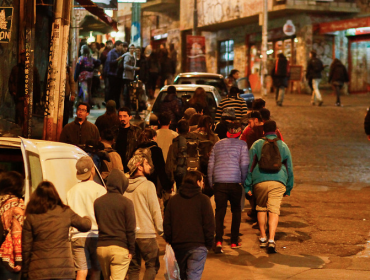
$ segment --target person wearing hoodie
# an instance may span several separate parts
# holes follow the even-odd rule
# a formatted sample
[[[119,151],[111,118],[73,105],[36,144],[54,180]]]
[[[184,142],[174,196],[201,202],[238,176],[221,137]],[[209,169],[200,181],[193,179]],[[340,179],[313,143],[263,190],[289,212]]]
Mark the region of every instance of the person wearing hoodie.
[[[175,131],[176,130],[178,121],[180,120],[183,114],[183,105],[181,100],[177,97],[176,92],[176,87],[170,85],[167,89],[167,94],[164,99],[160,107],[160,111],[163,112],[167,112],[170,114],[171,118],[170,129]]]
[[[150,160],[144,152],[133,156],[128,163],[129,173],[130,174],[129,185],[124,195],[132,201],[135,207],[136,227],[135,253],[130,265],[128,274],[130,280],[138,280],[141,266],[141,260],[144,259],[146,269],[143,280],[154,280],[158,271],[160,266],[159,259],[159,247],[156,238],[156,232],[162,236],[163,234],[163,222],[159,203],[157,198],[155,185],[146,178],[145,176],[150,174],[151,169]]]
[[[128,180],[124,173],[118,169],[113,169],[108,177],[106,186],[108,193],[95,200],[94,205],[95,215],[99,231],[99,235],[97,247],[97,254],[104,278],[106,280],[110,279],[121,280],[125,279],[131,259],[135,251],[135,234],[136,222],[133,202],[129,199],[123,196],[128,186]]]
[[[177,261],[179,265],[181,279],[190,279],[194,280],[201,279],[208,251],[213,245],[214,237],[215,225],[212,206],[208,197],[201,192],[204,185],[203,176],[199,171],[190,171],[185,176],[184,181],[177,194],[170,199],[165,212],[164,221],[164,230],[166,242],[170,243],[174,250]]]
[[[134,55],[135,51],[135,45],[130,43],[129,48],[129,52],[126,52],[123,56],[123,77],[122,75],[123,82],[124,98],[125,106],[130,107],[130,98],[129,89],[130,83],[135,79],[134,75],[135,71],[140,70],[140,67],[136,67],[136,60]],[[117,101],[116,99],[116,105],[117,103],[119,107],[120,102],[120,98],[119,97]]]

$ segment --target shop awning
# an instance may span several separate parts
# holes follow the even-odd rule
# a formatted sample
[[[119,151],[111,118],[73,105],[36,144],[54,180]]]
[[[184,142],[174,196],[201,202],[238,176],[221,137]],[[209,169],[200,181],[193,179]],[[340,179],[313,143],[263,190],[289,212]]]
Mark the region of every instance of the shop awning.
[[[81,20],[79,34],[80,35],[87,37],[89,36],[91,31],[93,36],[107,34],[114,31],[112,26],[108,25],[104,22],[99,19],[98,19],[92,15],[86,15],[82,21]]]
[[[345,30],[353,28],[368,27],[370,26],[370,17],[362,17],[364,18],[359,18],[344,20],[330,22],[324,23],[319,24],[319,33],[321,34]]]
[[[98,7],[95,3],[90,0],[76,0],[80,5],[92,14],[96,16],[101,20],[110,26],[115,30],[113,31],[118,31],[117,26],[117,22],[107,15],[102,8]]]

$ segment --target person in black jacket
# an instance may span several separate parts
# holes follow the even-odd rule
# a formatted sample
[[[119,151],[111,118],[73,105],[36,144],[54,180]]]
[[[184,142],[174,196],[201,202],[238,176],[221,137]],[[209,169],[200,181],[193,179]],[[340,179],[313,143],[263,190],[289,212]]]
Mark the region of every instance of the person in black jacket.
[[[336,106],[341,106],[340,97],[340,91],[344,84],[345,83],[349,81],[349,79],[347,71],[345,67],[339,59],[334,59],[330,67],[329,79],[329,83],[331,83],[335,88],[337,98],[336,102]]]
[[[201,279],[208,251],[206,250],[212,247],[214,240],[215,222],[212,207],[209,198],[201,192],[204,183],[202,175],[199,171],[189,171],[186,175],[178,193],[169,200],[165,213],[164,220],[164,233],[166,241],[172,246],[180,269],[180,275],[181,279],[190,279],[194,280]]]
[[[113,169],[108,177],[107,184],[107,193],[94,201],[94,207],[95,215],[99,230],[99,237],[97,247],[97,255],[101,266],[104,279],[125,279],[129,266],[130,262],[135,251],[135,234],[136,222],[134,208],[132,201],[123,196],[129,184],[128,179],[123,172],[117,169]]]
[[[285,90],[288,86],[289,72],[289,63],[284,54],[283,53],[279,53],[277,59],[275,63],[275,67],[272,70],[272,71],[271,75],[273,79],[273,84],[276,89],[276,103],[278,106],[282,106],[283,101],[285,92]]]
[[[369,107],[365,118],[364,124],[365,132],[367,135],[368,140],[370,141],[370,112]]]
[[[318,106],[321,106],[323,102],[319,89],[319,84],[321,80],[322,76],[321,73],[324,68],[323,64],[320,59],[317,58],[317,56],[316,51],[312,50],[310,53],[310,59],[307,64],[307,67],[306,78],[312,91],[311,104],[315,105],[316,100],[318,102]]]

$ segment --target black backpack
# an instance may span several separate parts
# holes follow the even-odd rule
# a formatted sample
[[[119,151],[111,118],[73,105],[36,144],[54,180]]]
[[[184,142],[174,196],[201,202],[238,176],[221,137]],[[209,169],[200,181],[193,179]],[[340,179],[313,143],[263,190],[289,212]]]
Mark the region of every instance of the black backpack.
[[[263,137],[264,141],[261,152],[261,158],[260,158],[258,163],[259,165],[259,169],[264,172],[271,173],[275,173],[279,172],[282,166],[282,161],[280,152],[276,142],[280,140],[277,138],[273,139],[269,139],[265,137]]]

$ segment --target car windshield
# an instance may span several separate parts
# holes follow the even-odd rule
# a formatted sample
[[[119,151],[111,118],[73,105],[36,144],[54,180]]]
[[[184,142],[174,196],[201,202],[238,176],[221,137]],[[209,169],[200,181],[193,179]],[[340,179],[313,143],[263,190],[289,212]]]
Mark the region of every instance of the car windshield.
[[[206,92],[207,97],[207,101],[209,109],[210,109],[211,115],[214,119],[216,113],[217,105],[214,96],[211,92]],[[160,92],[153,106],[153,112],[155,113],[159,113],[161,108],[161,105],[167,94],[167,91],[164,91]],[[177,91],[177,97],[181,99],[182,103],[182,104],[186,104],[193,95],[195,91]]]
[[[224,93],[226,90],[224,82],[222,79],[209,77],[178,77],[174,82],[174,84],[188,84],[207,85],[214,86],[218,91],[220,93]]]

